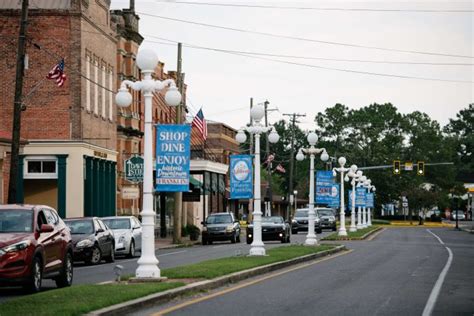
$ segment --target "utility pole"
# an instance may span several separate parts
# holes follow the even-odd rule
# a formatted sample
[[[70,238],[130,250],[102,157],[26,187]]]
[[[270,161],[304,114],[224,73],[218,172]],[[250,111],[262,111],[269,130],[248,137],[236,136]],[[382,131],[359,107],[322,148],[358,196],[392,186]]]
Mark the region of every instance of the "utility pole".
[[[289,188],[289,195],[293,195],[293,179],[294,159],[294,155],[295,157],[294,151],[295,129],[295,124],[300,121],[297,121],[297,117],[304,117],[307,115],[305,114],[292,113],[290,114],[285,113],[282,115],[291,117],[290,122],[292,126],[291,149],[290,159],[290,163]],[[291,209],[290,203],[287,209],[287,214],[286,219],[290,221],[290,207]],[[295,203],[295,210],[297,206],[297,203]],[[294,196],[295,202],[296,200],[296,196]],[[288,201],[290,201],[289,198]]]
[[[184,222],[185,218],[182,218],[182,192],[175,192],[174,199],[175,197],[174,210],[174,215],[173,224],[174,228],[173,233],[173,243],[178,244],[176,243],[181,243],[181,228]],[[182,64],[182,59],[181,55],[182,51],[182,43],[178,43],[177,75],[178,87],[180,94],[183,95]],[[181,125],[181,114],[182,100],[176,109],[176,123]]]
[[[266,204],[266,210],[265,215],[267,216],[271,216],[272,198],[271,178],[272,170],[272,163],[268,161],[267,166],[267,189],[266,196],[269,200]],[[268,109],[269,101],[265,101],[264,103],[265,115],[265,127],[268,127],[268,112],[274,111],[278,111],[277,107],[273,109]],[[266,156],[268,160],[268,158],[270,154],[269,135],[267,132],[266,137]]]
[[[25,62],[24,64],[26,45],[26,34],[28,13],[29,1],[27,0],[23,0],[22,4],[20,28],[18,44],[18,48],[16,68],[16,80],[14,102],[11,151],[10,170],[8,194],[8,203],[11,204],[18,203],[17,198],[17,185],[18,173],[24,171],[19,169],[19,152],[20,142],[21,122],[22,100],[22,95],[24,71]]]

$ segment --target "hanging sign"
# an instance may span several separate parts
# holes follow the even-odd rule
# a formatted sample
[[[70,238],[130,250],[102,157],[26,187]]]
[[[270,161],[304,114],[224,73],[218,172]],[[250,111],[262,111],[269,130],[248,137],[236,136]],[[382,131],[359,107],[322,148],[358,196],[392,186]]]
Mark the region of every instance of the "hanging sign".
[[[252,155],[230,155],[230,199],[249,199],[253,197],[253,178]]]
[[[366,195],[367,191],[366,188],[360,187],[356,189],[355,206],[358,207],[366,207]]]
[[[124,161],[125,169],[125,179],[129,181],[137,183],[142,182],[143,182],[143,173],[144,159],[139,156],[135,156],[128,159]]]
[[[190,149],[190,138],[191,130],[190,125],[157,125],[156,161],[156,191],[165,192],[189,192]]]
[[[366,207],[370,208],[374,208],[374,193],[366,193]]]
[[[335,183],[335,179],[332,171],[316,171],[316,185],[315,204],[325,204],[331,206],[339,206],[339,185]]]

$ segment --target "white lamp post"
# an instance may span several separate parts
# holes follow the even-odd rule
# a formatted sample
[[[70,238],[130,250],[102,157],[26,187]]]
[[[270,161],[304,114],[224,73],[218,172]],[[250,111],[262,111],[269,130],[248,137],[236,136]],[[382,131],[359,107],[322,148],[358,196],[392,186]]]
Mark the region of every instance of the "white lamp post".
[[[156,54],[153,50],[145,49],[140,49],[137,55],[136,61],[138,66],[142,70],[143,78],[141,81],[134,82],[127,80],[122,81],[121,87],[116,95],[116,104],[121,107],[128,107],[132,101],[132,96],[129,92],[127,87],[137,91],[142,91],[144,96],[145,123],[144,126],[144,156],[143,208],[141,212],[142,220],[142,247],[141,256],[138,261],[138,267],[136,271],[136,279],[159,279],[161,276],[158,261],[155,255],[154,226],[155,214],[153,207],[153,195],[154,191],[153,182],[153,149],[152,130],[153,126],[152,117],[152,104],[153,92],[169,87],[164,99],[169,106],[178,106],[181,101],[181,95],[177,89],[174,81],[170,79],[162,81],[154,80],[151,76],[158,62],[158,58]]]
[[[271,143],[275,143],[279,141],[279,136],[273,126],[265,127],[260,122],[265,115],[265,111],[262,104],[258,104],[253,106],[250,112],[254,123],[248,127],[240,129],[236,136],[236,140],[240,143],[244,143],[246,140],[246,136],[245,131],[252,135],[255,135],[255,147],[254,166],[255,170],[254,187],[254,193],[253,232],[254,236],[249,255],[254,256],[263,256],[266,254],[263,242],[262,241],[262,234],[261,219],[262,215],[261,208],[260,168],[260,134],[270,132],[268,139]]]
[[[362,210],[362,228],[367,228],[367,207],[365,203]],[[363,180],[362,187],[367,188],[368,188],[371,182],[371,180],[366,178]]]
[[[355,222],[356,218],[355,217],[355,187],[358,176],[357,167],[356,165],[352,165],[349,172],[348,172],[346,176],[347,178],[347,182],[351,177],[352,179],[351,183],[352,185],[352,193],[351,197],[350,197],[352,201],[351,214],[351,224],[349,230],[350,232],[354,232],[357,231],[356,223]]]
[[[309,201],[308,224],[308,233],[306,237],[305,244],[308,245],[317,245],[317,240],[315,232],[315,225],[314,196],[314,158],[316,154],[323,153],[320,158],[324,161],[327,161],[328,155],[324,148],[315,148],[315,145],[318,139],[317,135],[313,132],[310,132],[307,137],[308,142],[311,146],[308,148],[300,148],[299,152],[297,153],[296,158],[298,161],[302,161],[305,157],[304,154],[310,154],[310,169],[309,192]],[[326,157],[326,160],[322,159]]]
[[[366,176],[363,176],[363,172],[360,170],[358,171],[357,172],[357,176],[355,186],[353,186],[354,194],[354,207],[355,205],[355,198],[356,192],[355,187],[359,187],[361,185],[362,179]],[[358,206],[357,211],[357,223],[356,227],[357,229],[361,229],[363,228],[362,223],[362,217],[361,210],[361,206]]]
[[[372,226],[372,220],[371,222],[372,212],[373,208],[367,208],[367,225],[368,227]],[[375,186],[370,184],[368,187],[368,192],[372,191],[373,192],[377,191],[376,190]]]
[[[339,172],[341,176],[340,181],[340,186],[341,184],[340,191],[340,227],[338,233],[339,236],[347,236],[347,232],[345,226],[345,214],[344,193],[344,173],[349,171],[351,169],[349,168],[343,168],[346,163],[346,159],[345,157],[341,157],[337,160],[340,166],[339,168],[333,168],[333,175],[335,176],[338,174],[335,172]]]

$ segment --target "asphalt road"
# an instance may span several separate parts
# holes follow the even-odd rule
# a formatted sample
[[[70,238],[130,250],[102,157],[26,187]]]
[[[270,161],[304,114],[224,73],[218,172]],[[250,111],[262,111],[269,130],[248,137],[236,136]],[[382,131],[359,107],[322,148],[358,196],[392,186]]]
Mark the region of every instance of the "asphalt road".
[[[286,273],[277,272],[276,276],[267,275],[260,281],[253,279],[213,291],[207,294],[179,301],[174,301],[164,306],[138,311],[136,315],[146,315],[169,312],[169,315],[260,315],[428,315],[473,315],[474,311],[474,235],[448,228],[431,229],[421,228],[391,228],[385,230],[371,241],[346,242],[351,251]]]
[[[165,249],[156,251],[156,255],[159,262],[160,269],[173,267],[190,264],[216,258],[228,257],[240,254],[248,254],[250,247],[245,241],[245,235],[241,235],[241,243],[232,244],[229,242],[216,242],[212,245],[203,246],[201,245],[185,248]],[[106,263],[103,261],[100,265],[89,266],[82,263],[75,263],[73,285],[84,284],[95,284],[114,280],[115,276],[113,269],[116,265],[120,265],[124,267],[122,275],[128,275],[135,274],[138,257],[132,259],[120,257],[117,257],[115,263]],[[20,288],[0,288],[0,303],[9,299],[25,295]],[[291,243],[303,243],[305,239],[306,233],[300,232],[299,234],[291,236]],[[48,290],[57,288],[52,280],[43,280],[43,286],[42,290]],[[274,242],[264,242],[267,249],[284,245],[276,241]],[[333,232],[326,230],[322,234],[318,234],[318,239]]]

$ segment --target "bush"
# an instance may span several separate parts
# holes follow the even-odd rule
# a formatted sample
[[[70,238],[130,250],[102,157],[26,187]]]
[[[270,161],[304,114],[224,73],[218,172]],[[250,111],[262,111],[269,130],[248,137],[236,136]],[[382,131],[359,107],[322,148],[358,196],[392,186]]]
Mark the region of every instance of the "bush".
[[[187,225],[186,228],[187,232],[189,233],[190,239],[191,240],[195,241],[198,240],[200,234],[200,230],[197,226],[190,224],[192,225]]]
[[[183,226],[181,230],[181,236],[184,237],[188,236],[189,235],[188,226]]]
[[[389,225],[391,224],[390,221],[381,219],[372,219],[372,224],[377,225]]]

